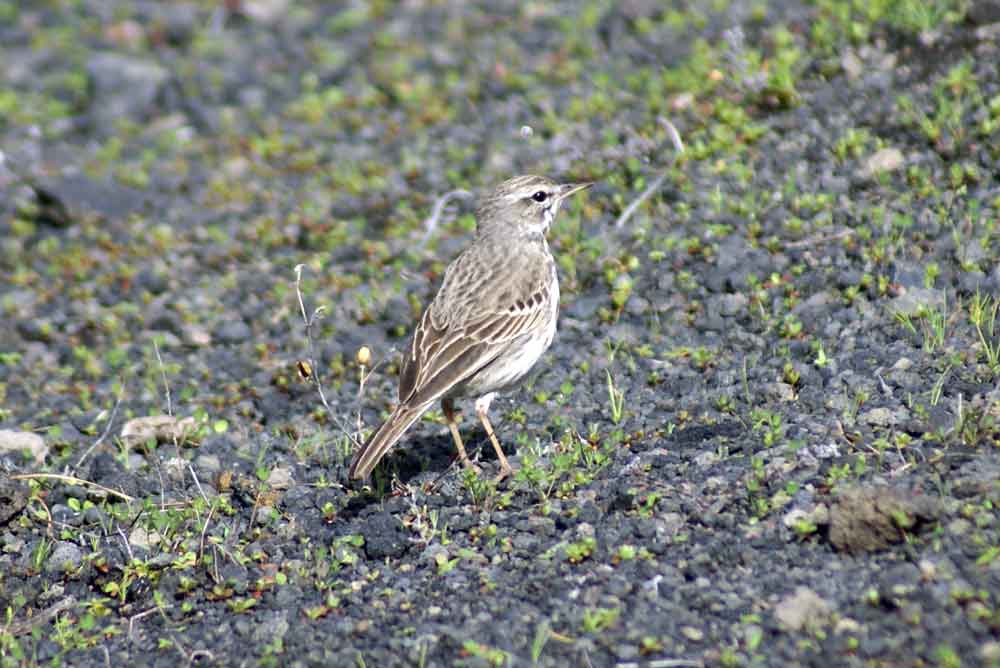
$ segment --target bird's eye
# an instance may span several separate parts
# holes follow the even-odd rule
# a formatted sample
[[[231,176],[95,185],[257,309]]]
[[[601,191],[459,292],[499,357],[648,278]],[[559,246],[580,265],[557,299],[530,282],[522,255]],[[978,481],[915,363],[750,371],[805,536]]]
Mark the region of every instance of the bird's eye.
[[[531,196],[533,200],[540,203],[545,201],[548,197],[548,193],[544,191],[538,191]]]

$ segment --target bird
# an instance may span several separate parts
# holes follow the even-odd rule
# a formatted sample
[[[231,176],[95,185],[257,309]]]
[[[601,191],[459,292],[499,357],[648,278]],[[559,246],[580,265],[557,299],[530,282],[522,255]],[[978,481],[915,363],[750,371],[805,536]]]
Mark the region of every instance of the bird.
[[[378,463],[425,412],[439,400],[462,465],[474,470],[459,432],[455,400],[474,397],[475,411],[498,457],[500,468],[497,483],[513,472],[487,414],[497,393],[518,386],[552,343],[556,332],[560,294],[556,265],[545,236],[565,200],[593,183],[560,183],[541,175],[521,175],[505,180],[478,202],[475,237],[446,269],[441,286],[416,325],[403,357],[398,382],[398,402],[388,418],[374,431],[355,454],[349,470],[350,479],[367,479]]]

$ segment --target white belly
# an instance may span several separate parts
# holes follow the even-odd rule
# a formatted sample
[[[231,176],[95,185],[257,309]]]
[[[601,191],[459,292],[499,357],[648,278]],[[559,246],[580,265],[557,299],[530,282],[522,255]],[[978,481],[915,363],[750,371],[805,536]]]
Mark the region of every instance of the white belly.
[[[551,302],[552,313],[545,331],[539,335],[535,334],[523,336],[512,342],[508,350],[500,358],[448,393],[452,397],[477,397],[511,388],[521,382],[551,345],[557,329],[557,318],[559,302],[558,284],[555,284]]]

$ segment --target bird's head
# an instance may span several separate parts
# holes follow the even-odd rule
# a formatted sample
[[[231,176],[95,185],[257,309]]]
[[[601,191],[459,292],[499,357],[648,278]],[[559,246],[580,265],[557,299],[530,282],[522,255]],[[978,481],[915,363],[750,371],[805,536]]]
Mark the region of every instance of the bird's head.
[[[560,184],[545,176],[525,175],[511,178],[498,185],[491,193],[482,199],[477,211],[478,234],[544,235],[554,220],[563,201],[571,195],[593,185],[589,182]]]

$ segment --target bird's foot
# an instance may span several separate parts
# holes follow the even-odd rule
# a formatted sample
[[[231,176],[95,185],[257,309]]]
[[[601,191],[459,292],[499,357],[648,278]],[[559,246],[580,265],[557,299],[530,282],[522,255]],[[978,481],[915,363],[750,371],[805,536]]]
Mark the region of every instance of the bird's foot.
[[[511,476],[515,473],[514,469],[508,464],[505,466],[501,465],[500,470],[496,476],[493,480],[494,484],[498,484],[504,480]]]
[[[482,474],[482,469],[478,465],[471,461],[468,457],[464,458],[459,457],[459,460],[462,464],[465,470],[473,472],[478,476]]]

